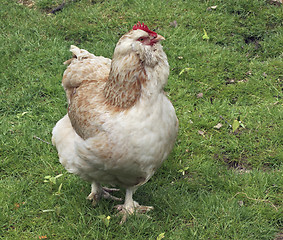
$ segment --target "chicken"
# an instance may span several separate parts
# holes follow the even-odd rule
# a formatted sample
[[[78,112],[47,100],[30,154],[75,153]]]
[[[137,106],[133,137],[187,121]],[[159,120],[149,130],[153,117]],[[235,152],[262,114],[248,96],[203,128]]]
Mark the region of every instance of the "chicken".
[[[97,56],[75,46],[71,46],[73,58],[64,63],[69,64],[63,75],[62,84],[66,93],[68,104],[68,112],[62,119],[58,121],[52,132],[52,143],[56,146],[61,164],[71,173],[77,174],[83,179],[91,183],[91,192],[87,198],[96,203],[101,197],[122,200],[111,195],[111,189],[102,187],[101,183],[122,187],[126,189],[126,194],[124,204],[116,206],[119,211],[126,215],[136,212],[146,212],[154,207],[140,205],[133,200],[133,195],[137,188],[147,182],[168,156],[174,145],[178,130],[178,120],[173,106],[164,93],[163,89],[167,82],[169,73],[169,66],[166,55],[160,43],[165,38],[151,30],[145,25],[139,22],[130,31],[121,37],[115,48],[112,60],[101,56]]]

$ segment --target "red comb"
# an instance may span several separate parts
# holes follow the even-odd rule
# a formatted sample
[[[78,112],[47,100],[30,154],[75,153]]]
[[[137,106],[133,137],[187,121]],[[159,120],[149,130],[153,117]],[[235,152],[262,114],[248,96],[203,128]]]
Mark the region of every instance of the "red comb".
[[[149,30],[149,28],[143,23],[141,24],[138,20],[138,23],[137,24],[133,26],[133,30],[135,30],[139,29],[147,32],[151,35],[156,36],[157,34],[156,32]]]

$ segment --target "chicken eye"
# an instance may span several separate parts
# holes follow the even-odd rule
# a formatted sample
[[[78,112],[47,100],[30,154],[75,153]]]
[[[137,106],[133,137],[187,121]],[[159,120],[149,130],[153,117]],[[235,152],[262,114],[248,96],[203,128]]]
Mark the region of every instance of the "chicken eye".
[[[145,40],[143,39],[145,38],[141,37],[137,40],[140,41],[141,41],[141,42]]]

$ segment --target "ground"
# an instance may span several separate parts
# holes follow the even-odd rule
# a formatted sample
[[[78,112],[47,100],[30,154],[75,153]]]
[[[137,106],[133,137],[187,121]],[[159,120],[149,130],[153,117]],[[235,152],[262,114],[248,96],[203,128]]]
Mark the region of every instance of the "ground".
[[[64,6],[60,0],[38,0],[16,1],[4,0],[0,12],[1,21],[0,106],[0,158],[1,179],[0,183],[1,239],[122,239],[176,239],[282,239],[282,152],[282,78],[283,74],[282,53],[283,38],[282,33],[282,4],[278,1],[253,0],[201,1],[167,1],[166,6],[162,0],[150,1],[132,0],[114,1],[66,0]],[[77,177],[66,172],[59,162],[55,148],[49,143],[53,126],[66,112],[66,98],[60,82],[65,67],[62,63],[71,57],[69,47],[73,44],[99,55],[111,58],[115,45],[120,37],[138,21],[145,22],[150,28],[166,38],[163,44],[170,66],[170,76],[165,90],[173,104],[180,122],[179,135],[174,149],[169,158],[149,182],[137,191],[135,198],[140,204],[154,206],[154,210],[144,216],[131,216],[124,225],[118,225],[121,219],[114,210],[115,202],[103,200],[95,208],[85,199],[90,190],[90,185]],[[123,198],[123,191],[115,196]]]

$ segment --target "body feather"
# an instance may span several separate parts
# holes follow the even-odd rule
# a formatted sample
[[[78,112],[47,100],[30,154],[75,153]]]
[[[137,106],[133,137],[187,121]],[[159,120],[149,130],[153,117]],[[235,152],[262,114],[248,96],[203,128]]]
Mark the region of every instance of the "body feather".
[[[164,93],[163,88],[167,82],[169,71],[169,67],[166,56],[159,43],[153,46],[147,46],[141,50],[139,45],[129,45],[129,38],[136,34],[141,34],[141,30],[130,31],[130,32],[120,39],[116,47],[112,60],[102,57],[97,57],[85,50],[72,46],[71,48],[74,58],[66,62],[70,64],[64,73],[62,83],[66,93],[69,105],[67,114],[54,126],[52,141],[58,151],[60,161],[69,172],[74,173],[88,181],[122,186],[127,188],[139,186],[147,182],[168,156],[174,145],[178,129],[178,122],[174,108]]]

